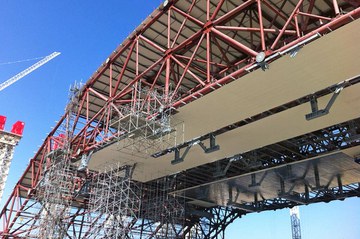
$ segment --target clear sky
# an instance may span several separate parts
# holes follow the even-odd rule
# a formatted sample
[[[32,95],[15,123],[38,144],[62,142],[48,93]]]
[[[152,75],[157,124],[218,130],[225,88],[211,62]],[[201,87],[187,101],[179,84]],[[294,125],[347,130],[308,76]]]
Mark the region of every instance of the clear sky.
[[[10,130],[12,124],[19,119],[26,123],[24,136],[15,152],[6,189],[0,204],[1,208],[26,166],[29,159],[33,157],[35,151],[63,113],[67,100],[69,86],[76,81],[85,82],[109,55],[162,1],[158,0],[107,1],[83,0],[74,1],[66,0],[59,1],[49,0],[40,0],[36,1],[20,0],[15,1],[4,0],[0,9],[0,82],[3,82],[37,61],[32,61],[15,64],[1,64],[8,62],[27,59],[47,55],[55,51],[61,51],[61,55],[11,86],[0,92],[0,114],[8,117],[6,129]],[[348,199],[343,201],[305,206],[300,208],[303,238],[342,238],[351,239],[360,238],[360,228],[357,224],[360,220],[360,199]],[[291,238],[291,233],[289,211],[286,209],[273,212],[257,213],[247,215],[233,223],[227,232],[227,238]]]

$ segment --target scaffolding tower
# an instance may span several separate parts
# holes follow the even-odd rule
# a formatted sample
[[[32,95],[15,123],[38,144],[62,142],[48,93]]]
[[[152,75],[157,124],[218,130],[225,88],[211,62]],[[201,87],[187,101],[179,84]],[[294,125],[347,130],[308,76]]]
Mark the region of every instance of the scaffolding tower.
[[[150,184],[146,184],[134,181],[131,177],[135,166],[124,166],[118,164],[107,167],[103,172],[98,174],[91,180],[89,204],[90,211],[88,220],[90,224],[88,231],[84,238],[154,238],[180,238],[184,231],[185,221],[185,200],[181,198],[169,194],[174,181],[168,178],[155,181]]]
[[[143,202],[142,213],[141,217],[148,223],[142,225],[142,232],[148,236],[144,238],[151,238],[151,235],[155,235],[156,238],[181,238],[183,235],[183,230],[185,226],[185,199],[182,197],[177,197],[171,194],[170,193],[176,184],[176,177],[170,176],[155,181],[148,184],[143,187]]]
[[[56,158],[54,158],[55,162],[45,171],[43,179],[37,190],[37,198],[42,206],[42,210],[40,214],[40,219],[38,235],[38,239],[57,238],[62,238],[66,235],[67,229],[66,225],[69,223],[68,219],[69,214],[73,188],[73,178],[74,176],[65,158],[65,154],[61,154]]]
[[[11,132],[4,131],[4,127],[6,122],[6,116],[0,116],[0,200],[1,202],[2,195],[4,190],[10,167],[11,162],[13,157],[15,147],[17,146],[22,136],[23,131],[24,127],[24,123],[20,121],[16,122],[12,127]]]
[[[131,228],[134,222],[138,220],[140,209],[140,186],[131,180],[132,167],[128,166],[112,165],[102,172],[93,177],[90,193],[89,205],[91,214],[90,227],[87,238],[134,238],[131,231]]]
[[[76,183],[77,173],[76,168],[71,161],[71,141],[73,134],[71,130],[74,122],[74,112],[76,111],[76,107],[80,85],[76,83],[70,88],[69,99],[69,103],[65,109],[66,117],[59,129],[59,134],[55,136],[53,142],[50,146],[50,152],[45,156],[46,160],[41,171],[42,173],[42,177],[36,187],[35,197],[38,203],[40,203],[40,216],[38,224],[37,238],[42,239],[50,238],[51,239],[64,238],[67,234],[68,227],[67,226],[70,222],[70,217],[74,195],[76,192]]]

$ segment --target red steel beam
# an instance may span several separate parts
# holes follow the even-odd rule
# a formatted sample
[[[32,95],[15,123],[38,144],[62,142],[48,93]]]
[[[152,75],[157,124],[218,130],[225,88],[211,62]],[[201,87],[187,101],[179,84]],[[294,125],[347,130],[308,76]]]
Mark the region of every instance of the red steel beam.
[[[270,49],[274,50],[280,39],[284,33],[290,23],[293,19],[294,16],[303,2],[305,0],[299,0],[293,11],[289,17],[285,24],[276,38],[274,42],[271,46]],[[296,24],[296,28],[298,27]]]
[[[303,12],[299,12],[296,14],[309,17],[320,19],[323,20],[329,21],[333,20],[331,18],[317,15]]]
[[[264,53],[266,50],[265,41],[265,37],[263,21],[262,12],[261,4],[261,0],[257,0],[258,13],[259,17],[260,34],[261,44],[261,48]]]
[[[192,16],[182,11],[176,7],[175,6],[171,6],[171,9],[175,11],[187,19],[188,19],[195,23],[199,26],[201,27],[204,26],[204,23]]]
[[[179,81],[174,90],[174,92],[178,92],[177,91],[179,88],[183,80],[186,73],[187,73],[191,63],[192,63],[193,59],[194,59],[195,55],[199,48],[204,38],[204,35],[202,35],[196,47],[193,52],[193,53],[190,58],[188,64],[185,66],[184,71],[179,80]],[[201,81],[202,82],[198,82],[201,83],[205,85],[205,83]]]
[[[173,40],[173,42],[170,48],[173,48],[176,43],[179,36],[185,25],[185,24],[189,18],[187,17],[185,17],[175,37]],[[195,5],[196,1],[194,0],[192,2],[192,3],[189,8],[187,12],[187,16],[191,16],[190,15]]]
[[[255,57],[258,53],[250,48],[239,42],[230,37],[216,29],[217,28],[212,28],[211,31],[212,32],[214,33],[220,38],[231,45],[231,46],[236,48],[243,52],[244,53],[250,56]]]
[[[243,27],[225,26],[216,26],[215,28],[219,30],[239,31],[248,32],[261,32],[261,28],[247,27]],[[281,31],[278,29],[265,28],[263,29],[264,33],[278,33]],[[291,35],[296,35],[296,31],[292,30],[286,30],[285,29],[284,34]],[[325,16],[324,18],[327,20],[327,19]],[[302,14],[305,15],[305,14],[306,13]],[[313,16],[316,17],[316,15]],[[301,14],[303,13],[298,13]],[[306,15],[308,15],[307,13]]]
[[[216,25],[222,25],[226,22],[230,20],[235,16],[240,13],[245,9],[256,2],[256,0],[248,0],[227,13],[213,21],[213,24]]]
[[[222,8],[224,2],[226,1],[224,0],[220,0],[217,4],[217,6],[213,13],[212,14],[211,18],[210,20],[212,21],[216,18],[218,14],[221,9],[221,6]]]

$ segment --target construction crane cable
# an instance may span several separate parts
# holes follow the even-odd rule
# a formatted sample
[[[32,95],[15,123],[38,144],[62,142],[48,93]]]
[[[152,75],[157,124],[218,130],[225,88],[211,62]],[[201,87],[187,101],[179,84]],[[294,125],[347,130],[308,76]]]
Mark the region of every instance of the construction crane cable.
[[[40,57],[32,58],[21,60],[14,61],[4,62],[0,62],[0,66],[4,65],[8,65],[13,64],[25,62],[36,60],[38,60],[43,58],[46,56],[42,56]]]
[[[30,73],[54,58],[61,54],[60,52],[55,52],[45,57],[39,61],[29,67],[16,75],[12,77],[6,81],[0,84],[0,91],[1,91],[12,84],[19,80]]]

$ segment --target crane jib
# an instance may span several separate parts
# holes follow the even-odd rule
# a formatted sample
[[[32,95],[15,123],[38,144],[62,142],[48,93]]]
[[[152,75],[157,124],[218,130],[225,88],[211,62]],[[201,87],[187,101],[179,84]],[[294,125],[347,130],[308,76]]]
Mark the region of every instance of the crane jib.
[[[6,81],[0,84],[0,91],[1,91],[12,84],[24,77],[41,66],[45,64],[62,53],[58,52],[53,52],[53,53],[45,57],[39,61],[29,67],[16,75],[12,77]]]

